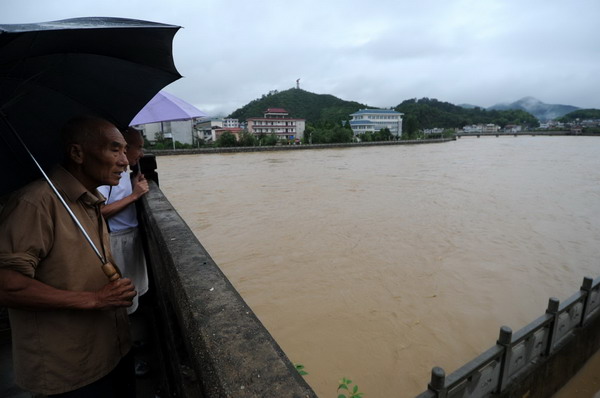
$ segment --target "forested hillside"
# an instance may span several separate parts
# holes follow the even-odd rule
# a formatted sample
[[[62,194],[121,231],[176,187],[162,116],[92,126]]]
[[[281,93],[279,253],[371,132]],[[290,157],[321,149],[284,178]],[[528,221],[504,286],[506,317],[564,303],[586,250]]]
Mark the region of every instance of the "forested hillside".
[[[418,129],[425,129],[437,127],[442,128],[447,128],[464,127],[465,125],[494,123],[502,127],[508,124],[514,124],[532,127],[537,127],[539,123],[537,119],[532,115],[522,110],[486,110],[478,107],[470,108],[465,108],[446,102],[442,102],[435,99],[424,98],[420,99],[412,99],[406,100],[394,108],[397,111],[405,114],[404,119],[416,118]]]
[[[367,107],[366,105],[355,102],[342,100],[332,95],[320,94],[313,93],[300,89],[294,88],[280,92],[273,91],[268,94],[264,95],[259,99],[255,99],[243,107],[236,110],[229,117],[245,120],[252,117],[262,117],[264,112],[268,108],[283,108],[287,110],[291,117],[306,119],[308,123],[313,125],[336,124],[343,120],[348,120],[350,114]]]
[[[292,88],[281,92],[274,91],[252,101],[228,116],[242,121],[252,117],[262,117],[264,112],[268,108],[283,108],[287,110],[291,117],[306,119],[309,125],[331,127],[350,119],[349,115],[368,106],[357,102],[342,100],[332,95],[312,93],[301,89]],[[416,119],[418,129],[437,128],[455,128],[467,125],[483,123],[493,123],[503,127],[508,124],[515,124],[533,127],[538,127],[538,120],[532,115],[522,110],[487,110],[477,107],[469,109],[434,99],[422,98],[405,100],[393,109],[404,114],[404,120]]]
[[[578,119],[580,120],[593,119],[600,119],[600,110],[596,109],[581,109],[569,113],[558,119],[558,121],[566,123],[574,121]]]

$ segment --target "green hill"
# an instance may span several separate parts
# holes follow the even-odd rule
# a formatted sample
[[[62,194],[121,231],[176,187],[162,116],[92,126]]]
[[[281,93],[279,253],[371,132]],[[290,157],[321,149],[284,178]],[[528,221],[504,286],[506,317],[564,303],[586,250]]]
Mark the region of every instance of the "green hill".
[[[329,94],[316,94],[300,89],[293,88],[281,92],[273,91],[247,104],[231,113],[228,117],[244,120],[254,117],[262,117],[267,108],[283,108],[287,110],[291,117],[306,119],[308,124],[315,126],[332,127],[343,121],[350,119],[349,115],[361,109],[369,108],[367,105],[352,101],[346,101]],[[453,128],[482,123],[493,123],[503,127],[508,124],[515,124],[533,127],[537,127],[539,123],[535,117],[526,111],[517,109],[505,110],[487,110],[479,107],[467,108],[428,98],[405,100],[393,109],[404,114],[404,119],[415,118],[419,129],[424,129],[437,127],[444,128]]]
[[[592,119],[600,119],[600,110],[596,109],[581,109],[569,113],[558,119],[558,121],[566,123],[575,121],[577,119],[581,120]]]
[[[512,110],[487,110],[477,107],[467,108],[436,100],[436,99],[423,98],[419,100],[415,99],[405,100],[393,109],[397,111],[405,114],[404,119],[411,117],[416,117],[418,128],[423,129],[438,127],[445,128],[463,127],[467,125],[493,123],[503,127],[508,124],[513,124],[524,125],[532,127],[537,127],[539,123],[537,119],[529,113],[522,110],[510,109]]]
[[[288,111],[291,117],[306,119],[308,123],[313,125],[336,124],[343,120],[348,120],[350,114],[367,107],[366,105],[351,101],[346,101],[338,98],[332,95],[312,93],[301,89],[292,88],[281,92],[274,91],[250,102],[232,113],[228,117],[244,120],[254,117],[262,117],[267,108],[282,108]]]

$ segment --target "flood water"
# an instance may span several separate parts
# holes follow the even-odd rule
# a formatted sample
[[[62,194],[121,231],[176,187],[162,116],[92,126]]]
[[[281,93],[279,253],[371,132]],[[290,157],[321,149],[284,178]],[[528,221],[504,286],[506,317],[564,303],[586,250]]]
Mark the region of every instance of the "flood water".
[[[544,313],[550,296],[564,300],[578,290],[584,276],[600,277],[600,137],[539,137],[466,138],[438,144],[230,154],[157,157],[161,188],[192,230],[293,362],[303,364],[309,373],[305,378],[321,398],[335,396],[339,378],[351,378],[368,397],[411,397],[425,390],[433,366],[442,366],[448,374],[496,343],[501,325],[510,326],[514,332]]]

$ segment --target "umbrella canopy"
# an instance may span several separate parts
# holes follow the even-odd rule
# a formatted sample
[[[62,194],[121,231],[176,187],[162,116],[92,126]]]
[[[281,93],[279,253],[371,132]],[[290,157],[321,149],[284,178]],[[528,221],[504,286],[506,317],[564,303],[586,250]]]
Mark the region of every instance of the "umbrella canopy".
[[[130,123],[132,125],[137,125],[160,122],[169,121],[186,120],[199,117],[206,117],[208,115],[185,101],[171,94],[164,91],[160,91],[151,99],[133,119]]]
[[[11,25],[0,25],[0,166],[3,173],[0,195],[17,188],[40,175],[11,131],[16,131],[40,164],[46,168],[59,161],[61,155],[59,135],[60,128],[72,117],[86,114],[100,116],[110,121],[120,128],[125,128],[142,107],[162,88],[181,77],[174,65],[172,54],[172,40],[179,27],[151,22],[127,19],[91,17],[33,24]]]

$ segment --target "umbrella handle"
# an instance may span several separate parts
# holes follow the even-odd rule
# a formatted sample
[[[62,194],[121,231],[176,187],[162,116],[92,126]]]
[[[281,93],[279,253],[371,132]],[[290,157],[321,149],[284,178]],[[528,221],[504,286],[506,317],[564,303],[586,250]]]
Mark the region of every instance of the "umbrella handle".
[[[108,262],[104,263],[101,267],[104,273],[108,278],[110,282],[117,280],[121,277],[115,266],[112,263]]]

